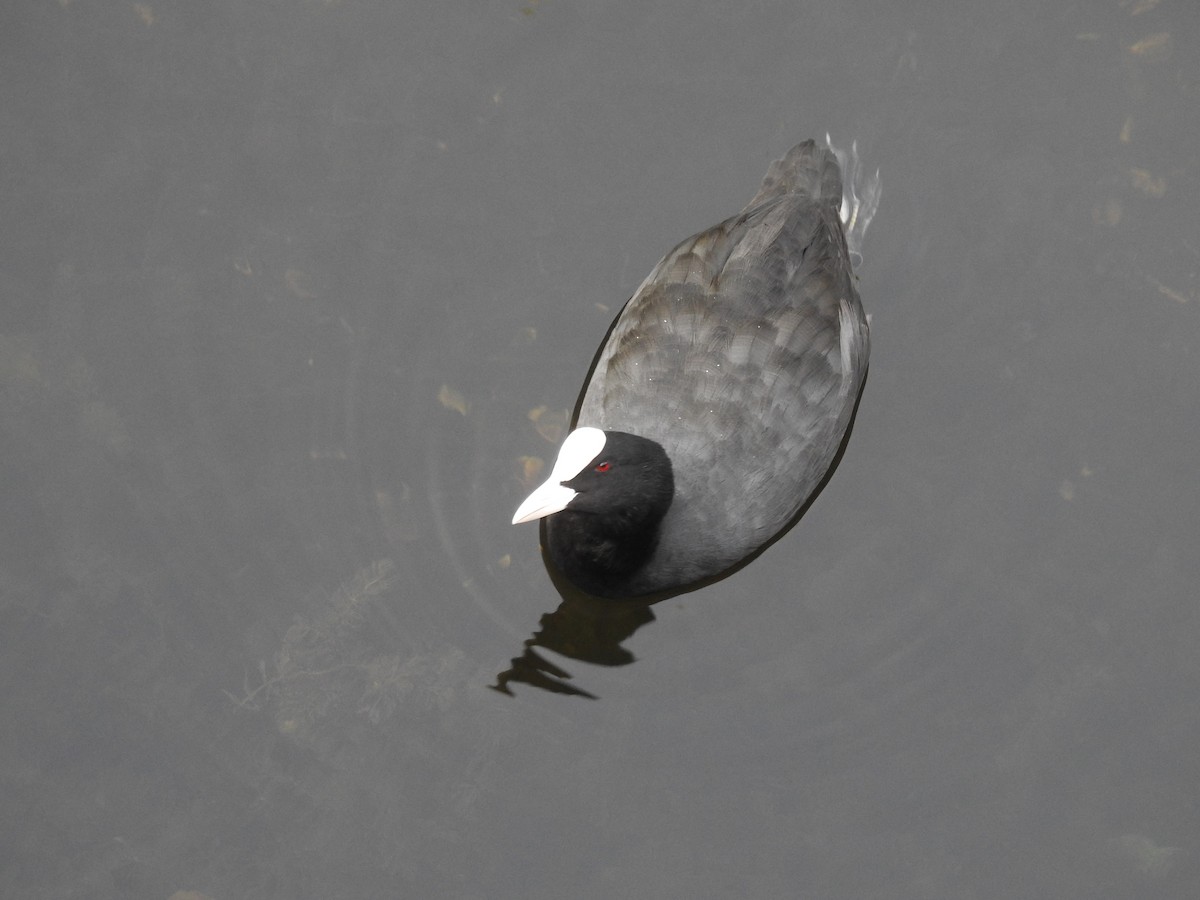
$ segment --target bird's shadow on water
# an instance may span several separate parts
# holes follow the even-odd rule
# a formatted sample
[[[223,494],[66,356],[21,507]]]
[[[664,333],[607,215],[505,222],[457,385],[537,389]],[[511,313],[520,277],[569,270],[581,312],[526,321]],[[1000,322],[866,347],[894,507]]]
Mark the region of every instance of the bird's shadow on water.
[[[656,603],[706,587],[729,577],[751,563],[796,525],[822,492],[840,465],[852,433],[870,370],[865,376],[849,423],[830,466],[817,487],[792,519],[769,541],[749,556],[727,569],[698,583],[636,599],[618,600],[592,597],[573,586],[555,567],[546,555],[545,520],[540,523],[539,533],[541,540],[543,562],[562,601],[557,608],[541,617],[538,630],[524,641],[521,655],[512,659],[509,668],[499,673],[493,689],[512,697],[511,682],[524,683],[554,693],[599,699],[596,695],[570,682],[571,674],[536,651],[540,646],[562,656],[601,666],[625,666],[637,658],[621,645],[641,627],[656,620],[651,608]],[[571,427],[578,414],[578,404]]]

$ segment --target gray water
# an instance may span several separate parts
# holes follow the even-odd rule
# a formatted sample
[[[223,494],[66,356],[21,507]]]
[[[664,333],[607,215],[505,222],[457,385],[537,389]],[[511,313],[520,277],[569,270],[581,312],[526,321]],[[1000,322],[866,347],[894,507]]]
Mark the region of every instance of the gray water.
[[[1200,10],[1187,3],[743,3],[537,3],[243,2],[106,4],[18,0],[0,13],[0,673],[0,895],[27,898],[316,898],[439,897],[1186,898],[1200,896],[1199,554],[1200,316]],[[750,566],[722,582],[645,609],[563,602],[540,560],[535,527],[507,524],[542,459],[547,463],[610,318],[667,248],[742,207],[773,157],[827,131],[882,169],[884,200],[866,241],[859,288],[872,320],[872,366],[848,452],[804,520]]]

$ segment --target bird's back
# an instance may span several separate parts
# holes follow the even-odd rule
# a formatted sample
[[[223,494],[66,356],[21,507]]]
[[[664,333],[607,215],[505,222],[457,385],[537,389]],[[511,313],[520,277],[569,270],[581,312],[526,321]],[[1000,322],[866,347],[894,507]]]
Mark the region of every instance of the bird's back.
[[[714,575],[760,547],[793,518],[825,476],[850,421],[866,370],[869,340],[839,216],[842,193],[840,170],[834,154],[808,140],[771,165],[758,193],[741,213],[679,244],[658,264],[620,314],[598,358],[576,424],[638,434],[662,443],[673,463],[677,497],[662,524],[660,545],[641,577],[667,585]]]

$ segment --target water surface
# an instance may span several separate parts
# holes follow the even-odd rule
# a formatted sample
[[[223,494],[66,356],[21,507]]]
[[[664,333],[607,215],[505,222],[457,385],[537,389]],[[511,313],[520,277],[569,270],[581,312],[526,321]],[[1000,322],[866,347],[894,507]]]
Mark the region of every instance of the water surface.
[[[0,673],[0,894],[17,897],[515,897],[1176,898],[1200,895],[1198,561],[1200,376],[1197,175],[1200,17],[1181,4],[746,4],[701,10],[679,2],[401,5],[381,2],[95,4],[22,0],[8,8],[0,34],[4,203],[0,215]],[[825,131],[858,143],[885,183],[858,285],[872,320],[873,363],[851,442],[835,476],[798,526],[734,578],[646,609],[565,602],[542,567],[535,529],[507,524],[540,460],[549,461],[594,351],[615,312],[667,248],[740,208],[776,155]]]

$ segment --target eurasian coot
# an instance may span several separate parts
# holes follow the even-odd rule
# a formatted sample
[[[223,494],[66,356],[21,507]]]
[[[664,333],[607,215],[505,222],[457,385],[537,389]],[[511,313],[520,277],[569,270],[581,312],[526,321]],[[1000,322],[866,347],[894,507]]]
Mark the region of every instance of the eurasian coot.
[[[550,477],[515,511],[514,524],[546,517],[547,550],[553,565],[582,590],[601,597],[634,597],[686,587],[727,570],[766,544],[794,518],[825,478],[848,428],[868,369],[868,327],[854,283],[851,259],[879,200],[878,173],[856,194],[857,153],[838,154],[809,140],[796,146],[771,165],[759,191],[741,213],[682,242],[655,267],[620,313],[598,355],[577,416],[576,429],[565,439]],[[845,198],[839,156],[848,168]]]

